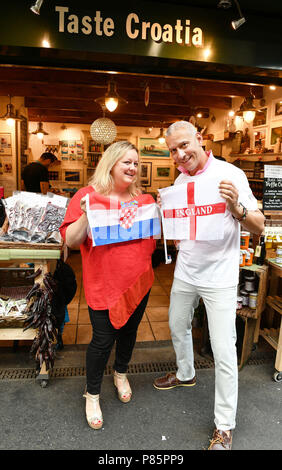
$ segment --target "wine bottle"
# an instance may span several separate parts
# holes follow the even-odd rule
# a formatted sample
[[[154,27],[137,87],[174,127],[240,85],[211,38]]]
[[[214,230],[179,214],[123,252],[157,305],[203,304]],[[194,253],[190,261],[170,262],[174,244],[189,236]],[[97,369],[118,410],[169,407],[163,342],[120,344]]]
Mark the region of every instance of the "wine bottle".
[[[263,265],[266,255],[265,241],[265,237],[263,236],[261,236],[260,241],[260,245],[256,248],[259,248],[258,252],[256,249],[257,262],[257,265]]]

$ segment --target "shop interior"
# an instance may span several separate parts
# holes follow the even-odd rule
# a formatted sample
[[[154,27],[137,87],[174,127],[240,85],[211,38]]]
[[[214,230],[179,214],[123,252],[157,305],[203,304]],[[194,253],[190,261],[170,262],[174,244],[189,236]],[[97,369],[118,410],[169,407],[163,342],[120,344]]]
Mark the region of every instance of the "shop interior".
[[[206,151],[212,150],[213,154],[243,169],[262,210],[263,204],[264,165],[282,165],[282,88],[269,85],[262,85],[259,80],[252,83],[182,77],[110,72],[99,72],[91,70],[61,69],[55,67],[9,66],[2,65],[0,71],[0,132],[1,136],[0,159],[0,182],[6,199],[21,188],[21,172],[27,164],[38,159],[43,152],[50,151],[57,156],[59,163],[52,166],[49,172],[52,191],[70,198],[80,188],[86,185],[107,145],[111,142],[119,140],[129,140],[138,147],[140,156],[140,181],[144,192],[148,192],[156,197],[158,188],[172,185],[179,172],[173,163],[165,144],[164,134],[169,125],[178,120],[188,120],[196,126],[203,137],[203,145]],[[168,266],[161,262],[155,269],[155,281],[146,311],[138,332],[137,341],[155,341],[170,340],[168,321],[169,295],[173,277],[174,262]],[[68,306],[69,322],[64,325],[63,340],[65,345],[88,344],[91,334],[90,322],[82,285],[80,253],[72,251],[68,253],[67,261],[73,268],[76,274],[78,287],[75,297]],[[267,250],[268,258],[274,258],[282,228],[281,211],[266,214],[266,228],[265,237],[270,234]],[[262,282],[263,274],[261,270],[255,276],[256,287],[262,297],[260,309],[264,310],[269,280]],[[194,335],[201,347],[205,331],[203,315],[199,313],[200,322],[195,315]],[[243,319],[248,329],[259,336],[258,325],[252,323],[253,315],[249,312]],[[280,317],[271,323],[274,314],[272,308],[266,323],[278,333]],[[251,237],[250,247],[255,249],[260,240]],[[0,341],[0,346],[11,346],[13,341]],[[280,279],[273,290],[275,295],[281,287]],[[171,251],[175,262],[175,254],[171,245]],[[163,250],[161,241],[158,247]]]

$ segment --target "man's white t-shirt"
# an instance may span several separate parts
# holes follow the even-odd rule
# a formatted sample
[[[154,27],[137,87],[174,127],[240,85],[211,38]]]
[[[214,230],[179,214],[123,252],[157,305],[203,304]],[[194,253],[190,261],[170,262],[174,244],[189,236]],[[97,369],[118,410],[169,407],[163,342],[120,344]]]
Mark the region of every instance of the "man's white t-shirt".
[[[190,284],[202,287],[223,288],[238,285],[239,273],[240,241],[240,223],[234,219],[227,208],[224,217],[224,238],[221,240],[210,241],[182,240],[179,244],[179,251],[175,268],[174,277]],[[257,210],[257,201],[253,195],[244,172],[240,169],[231,164],[224,161],[218,160],[210,154],[209,159],[211,159],[205,170],[196,175],[192,176],[182,173],[177,178],[174,184],[184,184],[201,178],[201,182],[207,180],[214,179],[217,188],[221,180],[228,180],[233,182],[239,193],[239,201],[249,210]]]

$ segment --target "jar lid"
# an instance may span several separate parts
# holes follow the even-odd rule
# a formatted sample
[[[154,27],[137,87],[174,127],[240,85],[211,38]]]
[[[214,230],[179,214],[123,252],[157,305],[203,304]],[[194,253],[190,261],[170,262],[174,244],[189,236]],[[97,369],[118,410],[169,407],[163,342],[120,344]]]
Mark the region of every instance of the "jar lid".
[[[248,292],[244,290],[240,290],[240,293],[244,296],[250,294]]]
[[[241,236],[250,236],[250,232],[242,231],[241,234]]]
[[[238,302],[242,302],[243,298],[241,297],[237,297],[237,300]]]
[[[248,250],[250,253],[254,253],[254,249],[250,248],[248,248]]]
[[[259,294],[256,292],[251,292],[250,291],[249,296],[256,296]]]
[[[254,274],[245,274],[244,278],[248,280],[254,280],[255,278]]]

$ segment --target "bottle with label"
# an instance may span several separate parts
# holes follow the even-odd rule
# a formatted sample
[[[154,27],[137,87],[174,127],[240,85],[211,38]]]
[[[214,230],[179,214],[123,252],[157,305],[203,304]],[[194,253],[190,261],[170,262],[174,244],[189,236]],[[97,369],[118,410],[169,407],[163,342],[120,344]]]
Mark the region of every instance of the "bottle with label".
[[[262,236],[260,238],[260,243],[256,248],[255,256],[256,258],[256,264],[259,265],[263,265],[264,263],[265,258],[266,254],[265,242],[265,238],[266,237]]]

